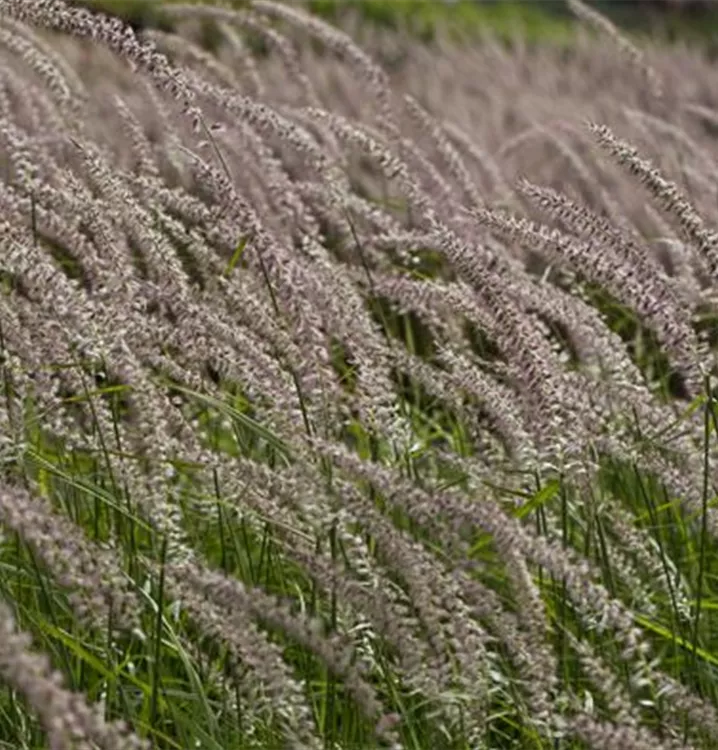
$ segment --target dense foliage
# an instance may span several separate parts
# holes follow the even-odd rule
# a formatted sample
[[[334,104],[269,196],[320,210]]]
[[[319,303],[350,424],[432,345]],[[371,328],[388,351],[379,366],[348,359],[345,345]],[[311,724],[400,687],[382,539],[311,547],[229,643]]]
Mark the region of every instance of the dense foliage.
[[[162,7],[163,23],[143,30],[58,0],[0,0],[0,680],[0,745],[16,748],[414,748],[709,749],[718,744],[718,541],[715,377],[718,270],[718,98],[714,65],[686,47],[641,49],[580,0],[568,0],[577,22],[569,46],[505,44],[487,34],[471,46],[439,33],[429,46],[394,31],[343,30],[292,4],[255,0],[240,9],[172,4]]]

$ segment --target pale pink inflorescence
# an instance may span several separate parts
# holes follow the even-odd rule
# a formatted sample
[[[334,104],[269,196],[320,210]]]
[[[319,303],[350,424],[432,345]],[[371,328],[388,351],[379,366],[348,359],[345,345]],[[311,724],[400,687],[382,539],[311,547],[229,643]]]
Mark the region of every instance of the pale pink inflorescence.
[[[696,323],[714,304],[718,267],[715,146],[700,123],[718,123],[710,65],[679,51],[646,57],[603,18],[577,0],[571,9],[623,51],[639,76],[624,75],[620,60],[590,37],[577,43],[572,66],[553,51],[518,46],[512,55],[492,39],[470,49],[440,36],[430,54],[400,36],[357,41],[294,4],[254,0],[241,10],[174,4],[165,13],[175,29],[135,32],[122,21],[57,0],[0,0],[0,462],[8,469],[0,490],[2,548],[16,535],[69,601],[84,630],[142,639],[154,618],[141,580],[162,580],[179,640],[253,725],[275,727],[293,747],[323,747],[314,683],[300,679],[289,652],[298,651],[338,683],[372,741],[409,747],[397,694],[421,707],[443,737],[463,731],[470,747],[483,747],[500,713],[552,742],[567,733],[596,748],[708,747],[718,739],[716,707],[664,669],[645,625],[666,598],[688,620],[696,593],[644,524],[600,478],[611,461],[651,478],[692,516],[717,484],[712,451],[702,452],[703,412],[681,413],[703,393],[716,357]],[[143,747],[143,741],[65,689],[4,608],[0,612],[0,677],[25,697],[54,747]],[[212,557],[227,525],[280,551],[294,597],[278,598],[268,582],[245,580],[253,547]],[[590,708],[564,670],[568,653],[604,708]],[[616,577],[608,585],[590,540],[598,526]],[[131,561],[122,557],[129,518],[148,546]],[[609,319],[618,305],[637,333],[632,337]],[[93,482],[76,480],[72,456],[89,468]],[[718,516],[708,508],[705,532],[718,537]],[[650,338],[660,355],[660,367],[640,349]],[[567,540],[567,517],[587,546]],[[216,31],[216,49],[203,46],[206,28]],[[651,151],[650,138],[665,137],[666,151]],[[676,81],[672,68],[683,65],[692,75]],[[599,651],[608,642],[617,655],[612,662]],[[45,440],[63,448],[49,459]],[[506,691],[504,667],[518,689]],[[646,708],[649,693],[663,710]]]
[[[97,747],[107,750],[146,750],[151,746],[149,742],[141,739],[120,721],[108,723],[103,716],[100,707],[89,705],[81,694],[71,692],[64,685],[64,679],[58,671],[53,670],[46,655],[32,651],[32,637],[27,633],[18,629],[13,615],[4,602],[0,608],[0,675],[7,684],[23,696],[37,713],[48,736],[49,745],[53,750],[63,748],[78,748],[87,749]]]

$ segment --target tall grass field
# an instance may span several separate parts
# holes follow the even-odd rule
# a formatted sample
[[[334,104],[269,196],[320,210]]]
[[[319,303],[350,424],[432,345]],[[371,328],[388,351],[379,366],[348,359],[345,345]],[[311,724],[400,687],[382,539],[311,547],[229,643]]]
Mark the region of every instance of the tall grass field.
[[[0,750],[714,750],[718,734],[718,70],[698,47],[633,38],[583,0],[567,0],[571,20],[559,41],[479,30],[471,39],[440,25],[429,40],[339,14],[333,23],[297,2],[250,0],[225,6],[156,3],[145,27],[64,0],[0,0]]]

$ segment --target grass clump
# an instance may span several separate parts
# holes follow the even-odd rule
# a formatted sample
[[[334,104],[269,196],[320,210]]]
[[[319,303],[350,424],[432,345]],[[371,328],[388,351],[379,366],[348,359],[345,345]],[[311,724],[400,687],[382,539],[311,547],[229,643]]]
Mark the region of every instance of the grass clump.
[[[635,46],[617,27],[577,0],[568,5],[598,36],[577,33],[570,47],[515,45],[510,52],[492,36],[471,47],[439,33],[428,48],[398,30],[361,39],[296,5],[254,0],[238,8],[168,4],[156,9],[168,25],[134,30],[121,20],[56,0],[0,0],[0,277],[0,741],[10,747],[93,748],[626,748],[712,748],[718,740],[716,440],[716,223],[714,70],[700,52]]]

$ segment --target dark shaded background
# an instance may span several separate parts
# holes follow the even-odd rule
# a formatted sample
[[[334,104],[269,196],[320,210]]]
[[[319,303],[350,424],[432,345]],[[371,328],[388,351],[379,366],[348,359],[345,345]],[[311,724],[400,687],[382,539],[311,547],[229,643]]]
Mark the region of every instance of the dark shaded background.
[[[465,31],[491,28],[499,34],[507,34],[516,27],[530,40],[552,41],[567,34],[574,19],[564,0],[305,0],[297,0],[296,4],[306,6],[325,18],[336,21],[345,13],[357,13],[367,22],[390,27],[402,26],[417,32],[420,36],[429,38],[437,23],[448,22]],[[587,0],[588,4],[598,9],[623,29],[653,36],[670,41],[685,40],[706,46],[712,54],[718,55],[718,0]],[[180,0],[69,0],[73,4],[91,7],[120,15],[137,29],[147,26],[169,27],[168,23],[162,19],[161,7],[164,2],[176,2]],[[232,0],[235,6],[242,7],[244,0]]]

